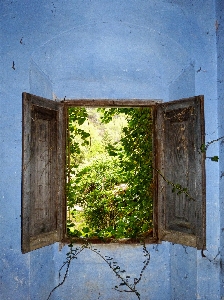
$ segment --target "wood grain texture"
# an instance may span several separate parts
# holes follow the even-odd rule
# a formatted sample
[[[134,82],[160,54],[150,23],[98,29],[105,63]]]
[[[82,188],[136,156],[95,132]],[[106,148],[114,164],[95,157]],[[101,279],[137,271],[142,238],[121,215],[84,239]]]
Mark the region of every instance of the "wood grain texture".
[[[65,150],[64,139],[64,133],[63,106],[59,103],[24,93],[23,96],[23,154],[22,197],[22,252],[24,253],[53,243],[62,239],[65,228],[65,217],[64,172],[64,154]]]
[[[62,101],[65,105],[70,106],[74,106],[93,107],[149,107],[153,106],[163,101],[159,99],[109,99],[69,99],[71,100],[66,100]]]
[[[199,249],[204,249],[205,245],[205,171],[204,162],[205,156],[200,149],[202,144],[204,144],[204,127],[203,100],[203,96],[198,96],[187,99],[160,104],[154,109],[155,131],[155,145],[156,149],[155,156],[155,168],[165,177],[163,178],[157,171],[155,177],[157,196],[157,202],[154,207],[158,207],[158,236],[160,240],[167,240],[173,242],[195,247]],[[178,190],[174,191],[174,186],[168,183],[179,184],[182,188],[186,188],[190,198],[186,193],[182,192],[178,195]]]

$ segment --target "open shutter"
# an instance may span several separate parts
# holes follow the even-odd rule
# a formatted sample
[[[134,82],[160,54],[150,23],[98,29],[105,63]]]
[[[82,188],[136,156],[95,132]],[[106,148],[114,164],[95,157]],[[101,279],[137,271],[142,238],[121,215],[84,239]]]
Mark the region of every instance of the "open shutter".
[[[64,190],[65,186],[65,152],[64,111],[63,104],[61,103],[35,96],[27,93],[23,93],[23,151],[22,174],[22,252],[25,253],[38,248],[49,245],[63,238],[65,231],[65,223],[66,219],[65,214],[65,194]]]
[[[204,142],[204,109],[203,105],[204,101],[203,96],[197,96],[192,98],[158,104],[154,111],[155,133],[154,132],[155,144],[155,174],[156,196],[157,200],[155,206],[157,213],[158,219],[156,220],[159,240],[163,240],[194,247],[201,249],[205,249],[205,169],[204,164],[205,154],[201,152],[201,147]]]

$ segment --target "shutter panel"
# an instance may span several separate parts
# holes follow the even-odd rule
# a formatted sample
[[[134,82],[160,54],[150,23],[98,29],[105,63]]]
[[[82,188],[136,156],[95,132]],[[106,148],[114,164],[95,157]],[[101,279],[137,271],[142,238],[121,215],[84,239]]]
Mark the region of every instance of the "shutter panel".
[[[63,238],[65,231],[66,212],[65,193],[65,150],[64,111],[63,104],[58,102],[38,97],[27,93],[23,93],[23,150],[22,183],[22,252],[25,253],[38,248],[49,245]]]
[[[200,151],[201,145],[204,144],[204,109],[203,105],[204,101],[203,96],[197,96],[192,98],[158,104],[154,111],[155,133],[155,174],[156,196],[157,200],[155,206],[158,218],[155,223],[159,240],[163,240],[194,247],[201,249],[205,249],[205,168],[204,164],[205,158],[205,154]],[[182,191],[178,196],[178,187],[174,192],[174,187],[178,184],[187,189],[186,193]]]

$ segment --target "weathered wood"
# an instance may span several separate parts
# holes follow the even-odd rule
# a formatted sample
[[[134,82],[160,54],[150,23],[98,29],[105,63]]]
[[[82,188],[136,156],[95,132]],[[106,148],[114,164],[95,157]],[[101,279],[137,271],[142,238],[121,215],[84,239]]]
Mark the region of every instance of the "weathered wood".
[[[136,244],[134,245],[142,244],[142,238],[125,238],[121,239],[109,238],[105,238],[101,239],[97,237],[91,237],[87,239],[84,240],[86,240],[93,245],[96,244]],[[83,238],[75,237],[66,237],[62,240],[61,244],[61,248],[62,247],[67,244],[73,243],[83,245]],[[150,236],[143,240],[147,244],[154,244],[158,241],[155,237],[151,236]]]
[[[68,106],[74,106],[93,107],[143,107],[141,106],[149,107],[153,106],[163,101],[159,99],[151,99],[153,100],[143,99],[117,99],[113,100],[109,99],[69,99],[67,100],[61,101],[64,103]]]
[[[205,154],[200,151],[201,147],[204,142],[204,127],[203,100],[202,96],[160,104],[154,109],[155,131],[155,145],[156,149],[155,156],[155,180],[157,195],[157,201],[154,206],[158,211],[158,236],[160,240],[167,240],[173,242],[204,249],[205,245],[205,171],[204,164]],[[179,190],[176,185],[182,185]],[[186,188],[185,192],[182,188]]]
[[[53,243],[62,239],[65,232],[65,209],[66,205],[64,192],[65,180],[65,161],[64,126],[63,113],[64,109],[62,104],[32,95],[24,93],[23,96],[23,160],[22,183],[22,252],[24,253]]]

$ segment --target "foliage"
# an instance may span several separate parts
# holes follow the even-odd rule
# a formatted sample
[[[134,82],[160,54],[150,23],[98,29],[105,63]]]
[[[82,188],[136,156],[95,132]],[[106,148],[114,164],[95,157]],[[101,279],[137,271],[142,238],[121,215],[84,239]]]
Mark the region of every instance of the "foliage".
[[[224,137],[224,136],[222,136],[218,138],[211,141],[206,144],[202,144],[201,147],[201,149],[200,149],[202,153],[206,153],[207,150],[210,145],[217,142],[221,140],[223,143]],[[219,161],[219,157],[217,155],[210,157],[205,157],[211,159],[211,161],[216,162],[217,162]]]
[[[147,108],[122,108],[100,109],[95,113],[85,108],[69,108],[68,140],[67,151],[67,204],[69,208],[68,231],[69,235],[88,237],[94,236],[119,238],[144,236],[152,227],[152,131],[151,110]],[[119,123],[126,124],[119,128],[114,126]],[[77,211],[77,207],[82,207],[83,211]],[[79,219],[82,214],[82,220]]]
[[[84,152],[91,143],[91,134],[79,127],[89,118],[86,108],[70,108],[69,117],[67,155],[67,204],[76,220],[81,216],[74,208],[75,204],[83,205],[85,209],[80,219],[82,220],[80,230],[74,229],[75,224],[68,220],[68,229],[72,227],[71,235],[88,237],[92,235],[105,236],[115,235],[116,237],[133,236],[144,233],[144,225],[147,230],[151,227],[150,219],[152,210],[152,159],[151,118],[150,111],[120,109],[100,109],[99,111],[103,114],[101,122],[105,124],[110,123],[115,115],[124,114],[127,118],[127,125],[123,129],[123,134],[118,142],[112,141],[108,134],[104,135],[104,146],[92,148],[90,157]],[[53,288],[48,297],[49,300],[54,291],[64,283],[68,275],[70,264],[84,249],[88,249],[103,259],[121,282],[113,288],[120,292],[132,292],[140,299],[140,294],[136,287],[142,278],[144,272],[150,261],[150,254],[143,243],[144,265],[138,278],[131,279],[112,257],[102,254],[98,249],[94,248],[84,239],[85,243],[81,246],[74,249],[72,244],[68,245],[70,250],[66,255],[66,259],[59,271],[59,281],[64,267],[65,273],[58,285]],[[189,194],[187,189],[178,184],[170,181],[158,170],[153,168],[168,184],[172,186],[172,192],[183,194],[195,201]],[[201,146],[201,152],[205,153],[211,144],[224,139],[224,136]],[[136,231],[145,212],[144,207],[147,212],[146,221],[138,232]],[[219,156],[208,157],[212,161],[218,162]],[[124,214],[127,222],[119,222]],[[125,183],[127,189],[123,190],[120,185]],[[88,156],[88,163],[82,163]],[[206,257],[202,249],[202,257]],[[137,216],[133,221],[131,216]],[[121,235],[118,234],[121,228]]]
[[[125,221],[123,219],[122,228],[128,237],[135,237],[147,232],[152,226],[152,179],[153,175],[152,168],[152,129],[151,108],[115,108],[113,109],[101,109],[104,114],[101,122],[107,123],[110,122],[113,116],[123,113],[127,119],[127,126],[123,128],[123,134],[121,138],[121,146],[114,144],[108,144],[107,148],[110,155],[119,157],[120,166],[124,172],[124,182],[128,183],[128,187],[123,197],[123,202],[120,203],[120,209],[126,212]]]

